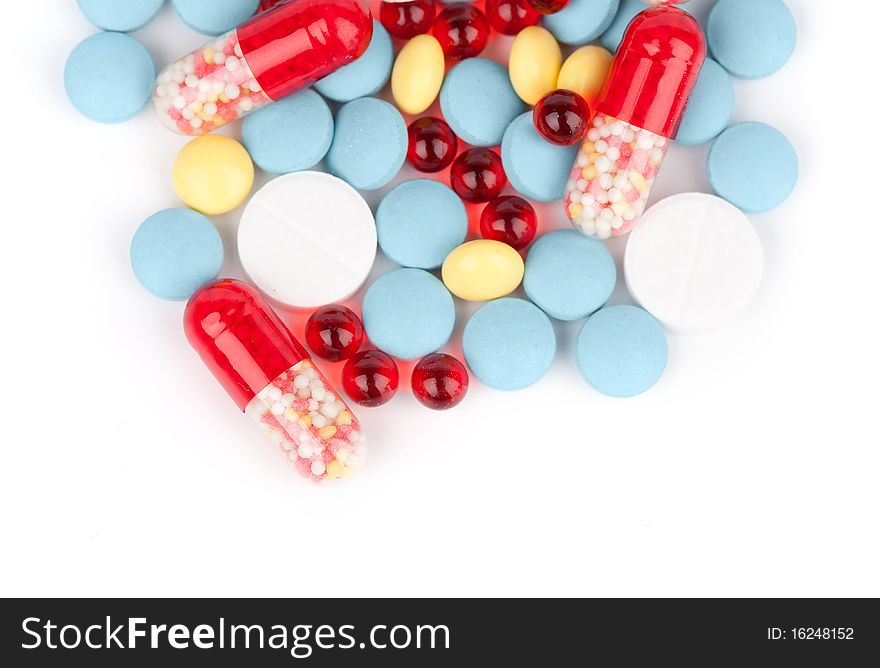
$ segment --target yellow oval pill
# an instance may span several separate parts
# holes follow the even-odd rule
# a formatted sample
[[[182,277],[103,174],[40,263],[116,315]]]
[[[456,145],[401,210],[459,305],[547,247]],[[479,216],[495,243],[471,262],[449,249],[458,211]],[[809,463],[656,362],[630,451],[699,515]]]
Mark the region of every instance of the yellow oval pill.
[[[524,272],[524,263],[519,253],[507,244],[493,240],[480,239],[463,244],[452,251],[447,257],[442,267],[442,279],[448,290],[461,299],[471,301],[486,301],[502,297],[514,291],[522,281]]]
[[[528,104],[534,105],[547,93],[555,89],[562,62],[562,56],[560,48],[552,34],[541,26],[530,26],[519,32],[512,45],[509,60],[509,70],[511,83],[519,97]]]
[[[173,169],[173,185],[178,195],[187,206],[208,215],[217,215],[231,211],[241,204],[250,193],[254,180],[254,166],[249,154],[241,144],[232,138],[221,135],[205,135],[188,143],[177,156]]]
[[[401,111],[408,114],[419,114],[426,110],[434,101],[438,95],[444,79],[445,63],[443,51],[437,39],[431,35],[423,34],[415,37],[405,44],[398,55],[393,68],[391,82],[392,95],[396,104]]]
[[[604,83],[611,66],[613,58],[612,54],[601,46],[589,45],[580,48],[573,52],[564,62],[559,73],[556,87],[572,91],[582,96],[590,103],[594,102]]]

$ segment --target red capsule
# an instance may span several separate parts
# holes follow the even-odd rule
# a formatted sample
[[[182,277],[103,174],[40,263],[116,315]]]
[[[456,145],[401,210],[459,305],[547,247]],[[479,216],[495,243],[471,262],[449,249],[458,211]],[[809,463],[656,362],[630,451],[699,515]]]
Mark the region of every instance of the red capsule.
[[[490,31],[489,25],[485,15],[479,9],[468,3],[454,3],[445,6],[438,14],[433,26],[433,33],[439,42],[446,56],[455,59],[463,59],[476,56],[483,51],[487,43]]]
[[[658,5],[640,13],[629,24],[604,85],[595,104],[597,111],[625,123],[666,138],[673,138],[676,134],[706,55],[705,36],[695,18],[680,8],[669,5]]]
[[[431,117],[423,117],[412,122],[408,129],[408,137],[409,141],[407,157],[410,163],[420,171],[430,173],[439,171],[450,165],[456,155],[458,144],[457,137],[445,121]]]
[[[676,7],[664,3],[639,13],[628,26],[605,83],[594,105],[595,113],[571,175],[569,188],[564,200],[565,209],[573,225],[585,234],[603,239],[625,235],[635,226],[646,208],[656,176],[662,165],[671,140],[676,134],[705,58],[707,42],[695,17]]]
[[[486,16],[492,28],[501,34],[510,35],[515,35],[525,28],[538,24],[541,15],[525,0],[486,0]]]
[[[395,360],[387,354],[378,350],[368,350],[358,353],[347,361],[343,369],[343,387],[350,398],[355,402],[366,407],[378,407],[390,401],[397,392],[399,381],[399,372]]]
[[[160,73],[153,90],[153,105],[163,123],[170,129],[189,135],[202,135],[312,84],[361,56],[371,41],[373,25],[369,8],[360,0],[293,0],[279,3],[254,16],[236,28],[214,39],[202,48],[173,62]]]
[[[435,7],[434,0],[398,0],[394,1],[384,0],[380,5],[379,11],[380,21],[390,34],[397,38],[407,40],[417,35],[427,33],[431,28],[435,13]]]
[[[439,353],[434,353],[423,358],[414,368],[411,380],[411,385],[415,396],[420,403],[434,410],[445,410],[455,407],[463,400],[468,390],[469,380],[467,370],[461,362],[450,355]]]
[[[570,145],[581,141],[589,128],[589,123],[591,112],[588,103],[578,94],[568,90],[558,89],[548,93],[538,101],[533,112],[533,118],[536,129],[546,140],[559,145]]]
[[[350,358],[358,351],[364,341],[364,328],[361,321],[353,311],[345,306],[331,305],[322,308],[313,313],[306,324],[306,342],[311,350],[318,356],[331,361],[338,361]]]
[[[501,160],[497,153],[487,148],[472,148],[460,154],[453,163],[450,174],[450,179],[453,190],[463,199],[472,202],[486,202],[498,196],[506,185],[507,179]]]
[[[225,279],[208,284],[195,293],[187,305],[184,317],[184,328],[188,341],[240,409],[259,425],[264,434],[301,475],[316,483],[346,478],[358,470],[366,454],[366,441],[352,413],[309,358],[308,354],[254,287],[240,281]]]
[[[569,4],[570,0],[527,0],[532,7],[540,14],[547,15],[556,13],[562,10]]]
[[[504,242],[517,250],[525,248],[535,237],[537,230],[537,216],[535,210],[529,202],[518,196],[511,195],[498,197],[488,203],[481,214],[480,229],[482,238]]]

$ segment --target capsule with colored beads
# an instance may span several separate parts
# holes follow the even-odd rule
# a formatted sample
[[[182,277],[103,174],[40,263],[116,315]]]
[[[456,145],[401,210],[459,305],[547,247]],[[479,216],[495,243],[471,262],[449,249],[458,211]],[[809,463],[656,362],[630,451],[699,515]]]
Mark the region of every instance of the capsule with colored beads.
[[[594,106],[595,112],[591,127],[580,149],[568,184],[564,205],[573,226],[586,235],[606,239],[628,233],[644,211],[657,173],[663,162],[669,143],[677,132],[706,55],[705,37],[695,18],[679,8],[664,4],[647,9],[636,16],[628,27],[607,79]]]
[[[373,25],[369,8],[362,0],[286,0],[270,6],[236,28],[210,42],[197,51],[173,62],[159,74],[153,91],[153,106],[166,127],[188,135],[201,135],[310,85],[356,59],[366,50],[371,40]]]
[[[314,364],[305,350],[255,288],[241,281],[222,279],[206,285],[194,294],[186,307],[184,325],[188,341],[240,409],[255,421],[269,440],[302,476],[316,483],[325,483],[346,478],[358,471],[366,455],[366,442],[357,419]]]

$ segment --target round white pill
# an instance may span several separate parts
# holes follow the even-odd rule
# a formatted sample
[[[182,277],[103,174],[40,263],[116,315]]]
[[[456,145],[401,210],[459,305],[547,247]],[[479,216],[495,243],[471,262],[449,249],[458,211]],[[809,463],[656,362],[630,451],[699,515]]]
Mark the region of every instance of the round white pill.
[[[759,237],[745,214],[722,198],[701,193],[686,193],[667,198],[647,210],[629,237],[624,260],[625,279],[632,295],[641,305],[669,329],[686,332],[702,331],[719,326],[741,315],[753,301],[759,289],[763,273],[764,255]]]
[[[373,265],[377,248],[377,233],[371,209],[358,192],[342,180],[326,173],[303,171],[279,177],[269,182],[253,196],[243,212],[238,233],[238,249],[243,268],[255,285],[272,299],[289,307],[312,308],[344,300],[356,292],[366,279]]]

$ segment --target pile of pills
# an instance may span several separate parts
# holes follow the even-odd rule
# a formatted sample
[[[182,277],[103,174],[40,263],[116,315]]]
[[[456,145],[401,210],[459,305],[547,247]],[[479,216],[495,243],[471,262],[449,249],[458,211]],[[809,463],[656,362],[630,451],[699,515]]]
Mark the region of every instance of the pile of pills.
[[[660,381],[669,356],[665,331],[699,331],[723,325],[746,310],[760,287],[764,259],[760,241],[747,215],[776,208],[792,193],[797,179],[797,154],[782,132],[758,122],[728,126],[736,100],[731,79],[765,77],[781,68],[794,50],[797,28],[783,0],[716,0],[702,27],[683,4],[669,0],[482,0],[473,3],[426,0],[382,0],[370,10],[362,0],[214,0],[209,3],[172,0],[177,13],[190,27],[214,37],[206,46],[169,64],[158,74],[149,53],[128,32],[141,28],[162,9],[162,0],[121,3],[78,0],[85,17],[104,31],[76,46],[65,68],[65,84],[72,104],[93,121],[119,123],[150,104],[167,127],[189,137],[172,166],[175,189],[185,207],[163,210],[142,223],[131,244],[131,262],[137,279],[158,298],[187,301],[186,337],[233,399],[304,478],[320,483],[348,478],[363,464],[367,444],[356,416],[312,359],[341,365],[341,389],[354,405],[374,408],[392,401],[402,382],[398,360],[415,361],[408,383],[415,399],[432,410],[451,410],[467,396],[471,373],[482,385],[511,392],[539,382],[558,352],[554,321],[584,322],[574,345],[577,368],[590,387],[609,397],[632,397]],[[714,194],[684,193],[652,204],[651,191],[668,151],[710,143],[706,173]],[[237,253],[250,283],[217,278],[225,251],[210,216],[232,211],[247,201],[238,230]],[[636,305],[608,305],[618,281],[617,266],[603,240],[628,235],[623,276]],[[398,267],[379,277],[367,289],[359,312],[350,301],[372,270],[377,248]],[[301,345],[272,306],[311,310]],[[512,37],[506,64],[482,56],[494,34]],[[566,230],[540,220],[532,201],[557,202]],[[383,193],[374,212],[360,193],[387,187],[404,167],[411,175]],[[295,52],[284,45],[298,31],[321,31],[322,38]],[[456,300],[483,303],[461,328],[457,322]],[[244,117],[240,141],[212,130]],[[256,169],[277,176],[252,195]],[[463,360],[442,351],[459,333]]]

